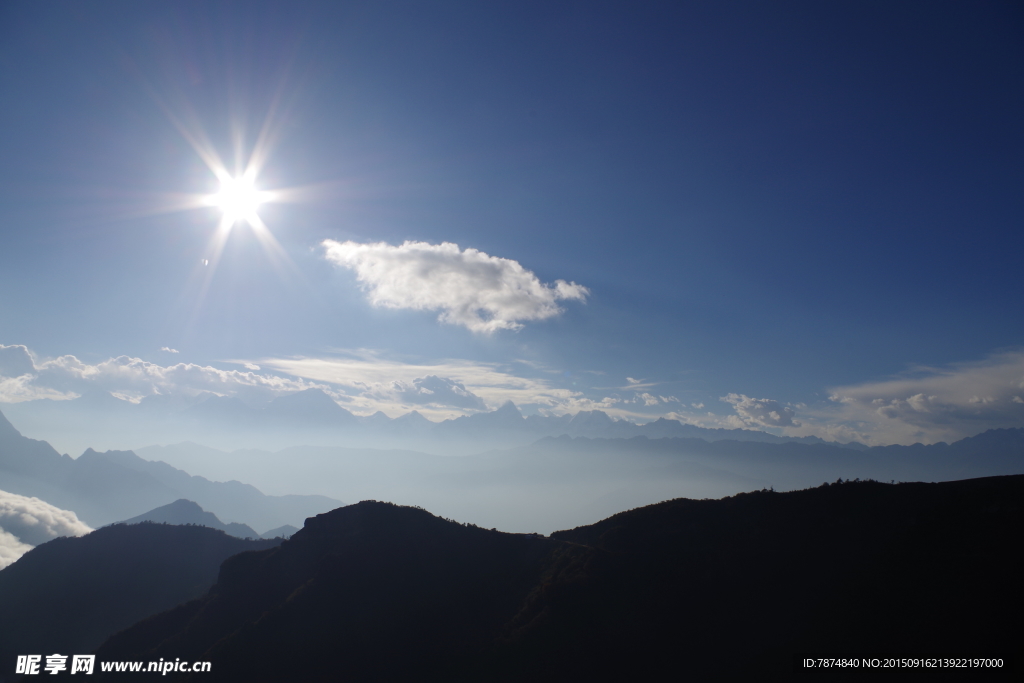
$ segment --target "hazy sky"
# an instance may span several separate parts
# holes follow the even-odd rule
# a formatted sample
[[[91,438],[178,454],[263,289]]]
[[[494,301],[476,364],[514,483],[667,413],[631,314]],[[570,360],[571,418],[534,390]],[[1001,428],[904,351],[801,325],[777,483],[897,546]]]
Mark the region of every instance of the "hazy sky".
[[[528,413],[599,408],[640,422],[661,414],[708,426],[749,426],[878,442],[948,439],[996,426],[1024,426],[1024,266],[1024,22],[1019,4],[1008,2],[326,2],[8,2],[0,5],[0,345],[0,401],[79,395],[92,385],[136,401],[145,394],[208,390],[257,398],[317,385],[356,413],[421,411],[435,419],[514,401]],[[218,207],[181,209],[220,189],[211,165],[241,173],[255,148],[262,163],[255,185],[270,200],[258,208],[262,231],[241,220],[224,232]]]

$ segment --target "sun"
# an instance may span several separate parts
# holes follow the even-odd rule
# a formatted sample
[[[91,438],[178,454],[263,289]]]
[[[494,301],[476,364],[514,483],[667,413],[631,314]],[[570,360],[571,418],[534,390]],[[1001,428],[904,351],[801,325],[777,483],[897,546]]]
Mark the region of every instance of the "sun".
[[[257,219],[257,209],[266,199],[265,193],[258,191],[252,180],[245,176],[237,178],[227,177],[222,178],[219,192],[211,197],[211,203],[222,210],[225,223],[233,224],[241,220],[245,220],[251,224],[255,223]]]

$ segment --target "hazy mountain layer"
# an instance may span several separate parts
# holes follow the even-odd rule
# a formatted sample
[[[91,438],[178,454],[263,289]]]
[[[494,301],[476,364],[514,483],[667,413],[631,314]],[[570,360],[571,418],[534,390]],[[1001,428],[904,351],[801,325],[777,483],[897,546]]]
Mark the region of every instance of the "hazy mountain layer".
[[[826,444],[740,442],[728,440],[709,442],[702,439],[632,439],[545,438],[529,446],[465,457],[445,457],[407,451],[302,446],[275,452],[250,450],[227,453],[189,443],[138,449],[143,457],[163,460],[211,478],[239,477],[271,493],[296,492],[321,494],[344,500],[378,499],[419,505],[443,515],[509,531],[542,532],[579,525],[627,509],[678,497],[717,498],[753,489],[795,490],[838,479],[872,478],[884,481],[938,481],[1024,472],[1024,430],[995,430],[948,445],[878,447],[858,450]]]
[[[0,681],[13,679],[16,654],[87,654],[112,634],[148,616],[204,594],[215,581],[222,562],[230,556],[248,550],[263,550],[274,546],[281,541],[265,540],[245,541],[210,528],[147,523],[106,527],[79,538],[59,538],[38,546],[0,573]]]
[[[176,658],[212,661],[222,681],[393,681],[654,680],[671,671],[695,680],[779,680],[789,677],[796,653],[868,654],[873,653],[1009,657],[1018,643],[1012,624],[1022,599],[1013,540],[1024,532],[1024,475],[934,484],[844,483],[791,493],[757,492],[719,500],[676,500],[622,513],[596,524],[541,537],[489,531],[436,517],[423,510],[368,501],[317,516],[290,540],[273,549],[231,557],[209,594],[114,636],[96,652],[100,660]]]
[[[39,400],[7,405],[5,410],[24,432],[46,439],[72,454],[90,447],[100,450],[129,450],[145,444],[193,441],[228,450],[243,448],[278,449],[301,444],[333,447],[396,448],[442,455],[466,455],[486,450],[524,446],[544,436],[582,436],[594,438],[628,438],[632,437],[726,439],[775,443],[825,443],[816,437],[782,437],[756,430],[702,428],[663,418],[641,425],[615,419],[599,410],[559,416],[523,415],[511,401],[494,411],[478,413],[434,423],[415,411],[392,419],[381,412],[364,417],[351,414],[318,388],[276,398],[265,406],[253,407],[234,397],[202,396],[186,401],[151,395],[134,404],[101,391],[66,401]]]
[[[254,487],[234,481],[218,482],[187,474],[166,464],[146,461],[130,452],[97,452],[90,449],[77,459],[59,454],[45,442],[24,438],[0,413],[0,489],[26,496],[37,497],[59,507],[73,511],[84,521],[94,527],[133,517],[156,507],[183,498],[193,500],[226,521],[244,523],[259,529],[267,529],[286,524],[300,524],[305,517],[339,506],[340,501],[322,496],[266,496]]]
[[[180,499],[174,502],[154,509],[135,517],[119,522],[123,524],[135,524],[143,522],[150,522],[177,525],[197,525],[220,530],[233,537],[254,539],[262,537],[246,524],[232,523],[226,524],[222,522],[212,513],[205,511],[195,502],[184,499]]]
[[[269,539],[274,538],[281,538],[288,539],[300,529],[291,525],[284,525],[280,527],[266,531],[261,537]]]

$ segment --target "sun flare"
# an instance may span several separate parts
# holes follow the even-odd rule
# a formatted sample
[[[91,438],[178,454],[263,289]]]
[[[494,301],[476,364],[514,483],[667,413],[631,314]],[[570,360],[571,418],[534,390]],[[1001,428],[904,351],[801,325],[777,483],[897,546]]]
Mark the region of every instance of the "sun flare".
[[[257,209],[266,199],[263,193],[257,190],[251,180],[244,176],[240,178],[224,178],[218,193],[212,196],[211,203],[223,212],[224,220],[233,224],[241,219],[253,223],[257,215]]]

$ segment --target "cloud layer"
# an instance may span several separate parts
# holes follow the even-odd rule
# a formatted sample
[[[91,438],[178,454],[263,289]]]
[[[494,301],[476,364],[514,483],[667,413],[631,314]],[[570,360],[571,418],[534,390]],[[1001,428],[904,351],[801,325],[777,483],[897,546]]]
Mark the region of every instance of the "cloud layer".
[[[37,498],[23,496],[0,490],[0,569],[14,562],[34,546],[60,536],[79,536],[92,532],[91,528],[79,520],[74,512],[58,508]]]
[[[540,320],[555,316],[563,311],[556,302],[562,300],[584,300],[589,293],[587,287],[559,279],[553,284],[545,284],[516,261],[492,256],[472,248],[462,250],[454,243],[433,244],[407,241],[397,247],[382,242],[366,244],[325,240],[322,244],[327,259],[337,265],[354,270],[372,305],[380,307],[440,311],[439,321],[463,326],[474,332],[491,333],[503,329],[520,330],[523,321]]]
[[[462,414],[466,411],[493,409],[510,399],[518,405],[534,405],[559,411],[569,410],[584,398],[582,393],[556,387],[545,378],[524,377],[499,364],[459,360],[447,360],[431,363],[410,363],[387,359],[372,350],[351,351],[346,357],[320,358],[272,358],[259,361],[263,367],[315,382],[333,385],[346,393],[335,395],[346,408],[363,413],[380,410],[393,415],[415,408],[428,417],[437,420]]]
[[[136,402],[147,396],[159,394],[166,395],[196,396],[205,392],[220,395],[235,396],[254,403],[266,402],[277,396],[307,389],[325,387],[301,380],[257,373],[253,371],[227,370],[187,363],[164,366],[128,356],[121,356],[94,364],[87,364],[72,355],[65,355],[51,360],[35,362],[27,348],[19,345],[9,346],[0,345],[0,402],[12,403],[45,398],[58,400],[71,399],[90,391],[106,391],[121,399]]]
[[[425,377],[412,379],[412,383],[398,380],[391,382],[387,390],[367,393],[385,399],[391,398],[401,403],[435,407],[440,408],[449,406],[473,410],[486,410],[487,406],[481,398],[467,389],[463,383],[449,378],[442,378],[435,375],[429,375]]]
[[[885,380],[831,388],[828,407],[808,411],[817,425],[826,426],[821,435],[847,436],[869,443],[902,443],[952,441],[992,428],[1024,426],[1024,351],[1014,350],[994,354],[984,360],[958,363],[943,367],[916,367],[897,377]]]
[[[738,426],[758,428],[783,427],[798,427],[801,423],[794,421],[795,411],[775,400],[751,398],[743,394],[730,393],[720,400],[733,405],[736,415],[742,424]]]
[[[698,396],[679,398],[650,391],[659,382],[626,378],[623,386],[585,388],[539,364],[523,361],[496,363],[454,359],[425,362],[403,362],[372,350],[337,350],[332,357],[269,358],[229,361],[246,369],[232,370],[182,363],[164,366],[124,355],[91,365],[69,355],[40,361],[24,346],[0,346],[0,402],[17,402],[42,398],[74,398],[87,392],[104,391],[124,400],[138,401],[148,396],[180,397],[182,409],[204,393],[236,397],[252,405],[263,405],[275,397],[311,388],[321,388],[352,413],[367,415],[380,410],[393,417],[415,409],[434,421],[498,407],[509,400],[532,411],[553,415],[600,409],[615,417],[643,422],[661,416],[704,427],[763,429],[779,434],[878,444],[953,441],[996,427],[1024,427],[1024,349],[999,353],[981,361],[958,363],[943,367],[917,367],[893,378],[828,389],[829,398],[809,406],[731,392],[721,398],[732,410],[713,413]]]
[[[586,398],[582,392],[558,387],[547,370],[525,363],[496,364],[462,360],[413,363],[390,360],[371,350],[343,351],[331,358],[277,358],[229,361],[247,370],[228,370],[186,363],[165,366],[125,355],[90,365],[69,354],[50,360],[37,360],[25,346],[0,346],[0,380],[0,404],[42,399],[73,399],[91,392],[107,392],[122,400],[134,402],[157,395],[167,398],[162,403],[185,408],[204,393],[236,397],[251,405],[264,405],[273,398],[311,388],[320,388],[346,408],[358,414],[369,414],[380,410],[394,417],[415,408],[430,419],[439,420],[498,407],[509,399],[522,406],[532,405],[552,413],[605,409],[621,417],[632,415],[617,397]],[[4,371],[22,373],[15,377],[4,377]],[[523,369],[533,377],[521,376]]]
[[[33,548],[33,546],[23,543],[15,536],[7,532],[0,528],[0,570],[17,561],[23,555]]]

